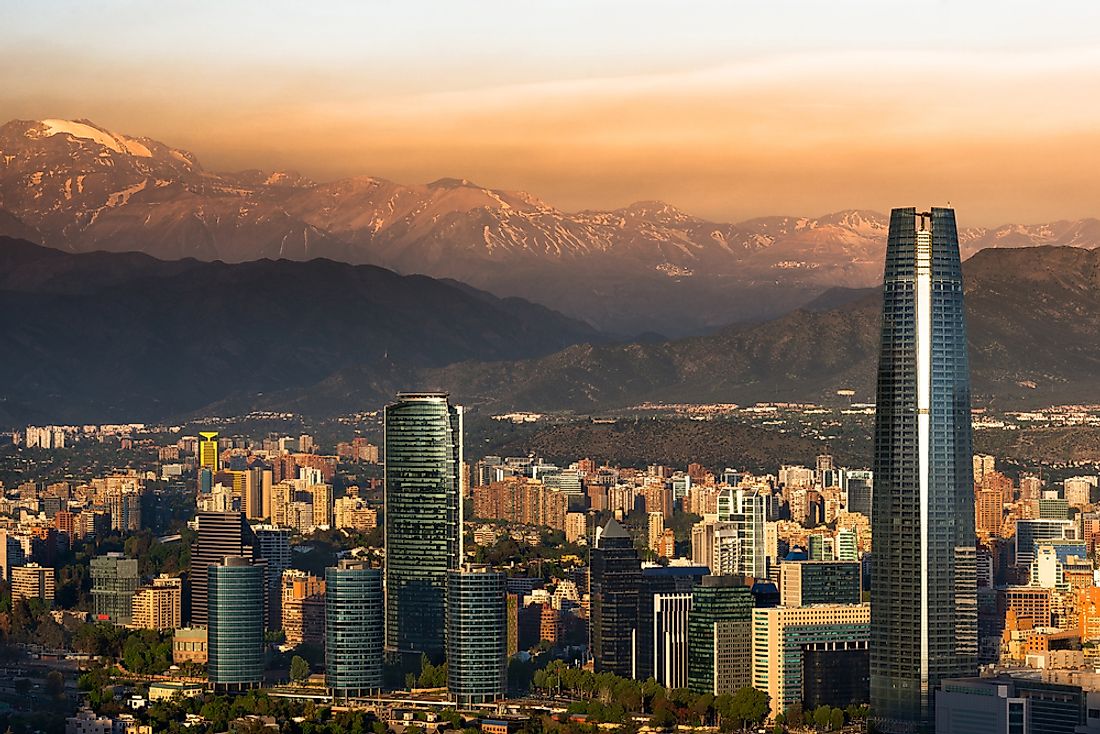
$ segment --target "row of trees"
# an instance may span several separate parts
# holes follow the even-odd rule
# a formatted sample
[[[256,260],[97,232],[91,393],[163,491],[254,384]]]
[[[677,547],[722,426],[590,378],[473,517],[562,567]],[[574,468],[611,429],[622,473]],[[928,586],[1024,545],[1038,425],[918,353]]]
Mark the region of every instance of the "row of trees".
[[[635,714],[648,714],[650,725],[662,727],[681,725],[715,725],[724,731],[739,729],[743,730],[758,726],[766,720],[770,709],[768,695],[749,686],[731,694],[697,694],[684,689],[666,689],[651,678],[644,682],[627,679],[608,673],[598,673],[569,666],[557,659],[533,674],[533,686],[546,695],[562,695],[582,699],[569,705],[570,714],[584,714],[591,723],[629,723]],[[776,731],[786,731],[788,727],[812,726],[822,731],[838,731],[848,723],[865,720],[868,713],[866,706],[850,706],[845,710],[824,705],[806,713],[797,704],[775,718]]]

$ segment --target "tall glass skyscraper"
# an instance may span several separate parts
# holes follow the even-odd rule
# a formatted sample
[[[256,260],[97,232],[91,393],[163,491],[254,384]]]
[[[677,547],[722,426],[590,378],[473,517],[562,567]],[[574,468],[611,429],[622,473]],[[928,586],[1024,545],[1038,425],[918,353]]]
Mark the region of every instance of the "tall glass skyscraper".
[[[970,387],[961,267],[954,211],[942,207],[919,213],[913,208],[892,210],[886,255],[880,359],[878,372],[874,447],[873,540],[871,598],[871,705],[880,732],[923,732],[932,730],[934,688],[944,679],[977,673],[977,609]]]
[[[386,643],[391,650],[424,653],[437,663],[444,658],[447,572],[459,567],[462,559],[462,409],[449,403],[447,393],[399,393],[396,402],[385,408],[385,457]]]
[[[590,594],[591,604],[590,623],[591,645],[596,672],[609,672],[624,678],[636,678],[635,641],[639,618],[639,599],[642,580],[640,560],[630,534],[612,517],[605,527],[596,547],[591,550],[590,573]]]
[[[383,682],[383,601],[381,570],[369,568],[364,562],[342,560],[338,566],[326,569],[325,579],[326,629],[326,685],[338,696],[361,696],[380,690]]]
[[[209,593],[208,598],[208,672],[210,681],[217,690],[239,690],[260,685],[263,679],[264,661],[264,621],[263,617],[264,569],[241,557],[226,557],[221,563],[208,568]]]
[[[482,704],[504,698],[506,691],[507,645],[505,574],[492,571],[488,566],[468,565],[462,569],[448,572],[447,638],[448,691],[460,705]]]

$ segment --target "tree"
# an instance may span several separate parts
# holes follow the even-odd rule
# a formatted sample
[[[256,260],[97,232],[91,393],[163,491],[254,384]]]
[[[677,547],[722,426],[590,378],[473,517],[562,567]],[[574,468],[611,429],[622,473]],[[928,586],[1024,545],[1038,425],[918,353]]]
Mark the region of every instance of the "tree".
[[[838,731],[843,728],[845,721],[844,712],[838,708],[833,708],[830,715],[830,728],[834,731]]]
[[[815,709],[812,716],[812,720],[815,727],[819,729],[828,729],[830,724],[832,711],[830,706],[821,705]]]
[[[55,670],[48,673],[46,680],[45,691],[51,696],[57,697],[64,693],[65,687],[64,675],[60,672]]]
[[[770,697],[765,693],[749,686],[740,689],[734,694],[730,703],[729,713],[732,720],[738,722],[743,730],[755,725],[762,723],[769,713],[769,705]]]
[[[308,679],[311,673],[311,669],[309,663],[302,657],[296,655],[291,659],[290,670],[290,678],[297,683],[302,683]]]

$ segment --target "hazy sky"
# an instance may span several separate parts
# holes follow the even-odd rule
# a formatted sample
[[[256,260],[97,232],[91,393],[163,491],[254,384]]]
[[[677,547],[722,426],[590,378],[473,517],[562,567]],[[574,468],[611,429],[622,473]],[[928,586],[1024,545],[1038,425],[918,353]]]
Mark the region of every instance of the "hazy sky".
[[[953,203],[966,225],[1100,215],[1100,2],[895,2],[724,0],[720,2],[520,0],[245,2],[157,1],[58,2],[2,0],[0,10],[0,118],[84,117],[118,132],[149,136],[195,152],[208,169],[293,168],[320,180],[365,173],[411,183],[453,175],[498,188],[525,189],[564,209],[620,206],[639,199],[663,199],[699,216],[728,220],[780,213],[815,215],[841,209]]]

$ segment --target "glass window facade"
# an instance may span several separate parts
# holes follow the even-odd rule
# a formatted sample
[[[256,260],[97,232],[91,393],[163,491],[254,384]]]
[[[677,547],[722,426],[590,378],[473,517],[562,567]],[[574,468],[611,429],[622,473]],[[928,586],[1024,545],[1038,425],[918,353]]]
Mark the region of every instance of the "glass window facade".
[[[264,568],[250,564],[248,559],[231,556],[218,565],[208,567],[208,671],[210,681],[216,689],[235,690],[257,686],[262,682],[264,649]]]
[[[506,693],[507,633],[505,576],[483,567],[468,567],[463,570],[452,571],[448,574],[447,639],[448,691],[460,705],[471,705],[503,699]]]
[[[462,558],[462,408],[450,405],[445,393],[405,393],[385,409],[385,465],[386,643],[390,649],[426,653],[435,663],[443,660],[447,572],[458,567]]]
[[[340,566],[327,569],[325,574],[326,636],[326,684],[338,696],[359,696],[380,690],[383,682],[383,600],[381,571],[359,564],[345,563]]]
[[[874,440],[871,666],[872,713],[881,732],[932,730],[932,692],[941,679],[975,672],[977,649],[977,608],[969,371],[961,269],[954,210],[939,207],[923,213],[910,208],[893,210],[887,242]]]
[[[641,577],[641,564],[632,540],[624,528],[612,518],[606,526],[596,548],[591,550],[590,575],[590,589],[591,609],[590,620],[591,642],[595,672],[608,672],[631,679],[636,676],[635,655],[635,634],[638,626]]]
[[[688,618],[688,687],[692,692],[713,694],[732,693],[750,684],[751,642],[751,627],[754,598],[750,589],[741,577],[729,576],[706,576],[692,591],[692,603]]]

